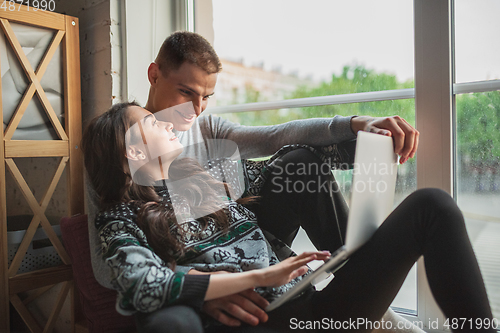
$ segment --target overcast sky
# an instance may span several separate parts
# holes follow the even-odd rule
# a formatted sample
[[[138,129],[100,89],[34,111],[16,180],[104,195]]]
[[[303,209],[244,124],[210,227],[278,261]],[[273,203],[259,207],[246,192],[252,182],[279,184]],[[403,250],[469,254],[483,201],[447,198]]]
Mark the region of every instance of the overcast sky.
[[[377,71],[395,74],[401,82],[414,77],[413,18],[413,0],[407,0],[254,0],[250,1],[232,0],[213,0],[214,13],[215,47],[220,57],[232,59],[243,58],[245,65],[253,65],[263,62],[266,70],[281,66],[283,73],[298,71],[300,76],[312,75],[317,79],[329,79],[331,73],[339,74],[344,65],[360,64]],[[457,82],[500,78],[500,0],[456,0],[456,45]]]

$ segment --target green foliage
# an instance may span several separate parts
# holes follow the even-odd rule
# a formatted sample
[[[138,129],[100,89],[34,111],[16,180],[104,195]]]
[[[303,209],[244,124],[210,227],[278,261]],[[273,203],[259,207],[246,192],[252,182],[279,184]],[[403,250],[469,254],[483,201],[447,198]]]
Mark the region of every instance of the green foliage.
[[[337,115],[347,116],[352,115],[360,115],[383,116],[400,115],[413,125],[415,122],[414,99],[399,100],[333,105],[318,106],[295,109],[259,111],[225,115],[229,120],[248,125],[268,125],[281,123],[292,120],[318,117],[322,118]],[[413,81],[399,83],[394,75],[378,73],[360,66],[344,66],[341,76],[332,75],[331,82],[323,82],[314,87],[300,86],[285,99],[289,99],[365,92],[409,88],[413,87]],[[248,103],[261,101],[258,94],[252,86],[246,86],[246,99]]]
[[[483,163],[490,164],[500,161],[500,91],[493,91],[493,92],[466,94],[457,96],[456,107],[457,105],[457,129],[458,151],[459,156],[473,164]]]
[[[360,66],[351,67],[345,65],[340,76],[332,75],[331,82],[324,82],[317,86],[312,88],[302,87],[298,88],[289,98],[301,98],[315,96],[322,96],[346,94],[398,89],[409,88],[413,87],[413,81],[399,83],[394,75],[382,73],[378,73]],[[360,115],[383,116],[400,115],[414,125],[415,120],[414,102],[411,98],[410,100],[398,100],[362,103],[356,103],[337,105],[330,105],[310,107],[302,109],[302,114],[304,118],[318,117],[331,117],[335,115]]]
[[[283,111],[277,110],[267,110],[265,111],[233,113],[225,114],[224,113],[224,117],[231,121],[245,125],[255,126],[277,124],[292,120],[291,118],[285,116],[285,117],[280,116],[280,113],[283,114]],[[259,90],[255,89],[252,85],[248,84],[245,87],[245,94],[244,103],[250,103],[261,102],[262,100]],[[233,93],[233,104],[238,104],[237,92],[235,90]]]
[[[488,164],[500,162],[500,91],[482,93],[466,94],[457,96],[457,131],[458,153],[463,162],[475,164]],[[230,120],[247,125],[265,125],[282,123],[291,120],[318,117],[332,117],[336,115],[360,115],[383,116],[399,115],[405,119],[411,124],[415,126],[415,108],[413,98],[404,100],[398,100],[318,106],[297,109],[248,112],[227,115]],[[332,75],[330,82],[323,82],[313,87],[299,87],[286,99],[346,94],[409,88],[414,86],[413,81],[399,82],[394,75],[383,73],[377,73],[362,66],[344,66],[341,76]],[[261,101],[259,92],[249,85],[246,89],[246,103]]]

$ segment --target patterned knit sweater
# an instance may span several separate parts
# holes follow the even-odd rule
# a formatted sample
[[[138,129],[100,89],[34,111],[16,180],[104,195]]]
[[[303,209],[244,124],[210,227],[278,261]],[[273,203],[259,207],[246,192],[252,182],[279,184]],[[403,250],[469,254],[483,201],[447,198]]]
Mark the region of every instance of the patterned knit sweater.
[[[170,304],[185,304],[201,309],[208,284],[209,275],[189,275],[185,273],[190,268],[207,272],[218,271],[239,272],[268,267],[294,254],[285,244],[263,231],[258,227],[255,215],[245,207],[233,201],[228,201],[226,210],[230,223],[229,230],[225,232],[219,228],[213,220],[209,221],[208,226],[204,230],[196,219],[184,219],[178,228],[176,224],[171,226],[171,232],[186,245],[186,250],[182,255],[178,255],[176,261],[180,267],[188,267],[188,269],[171,270],[152,250],[143,231],[135,223],[139,209],[133,204],[122,203],[97,215],[95,222],[102,244],[102,258],[110,269],[113,288],[118,290],[117,311],[127,316],[136,312],[151,312]],[[300,277],[279,288],[259,288],[255,290],[269,301],[281,294],[299,281]],[[165,187],[155,187],[158,194],[162,196],[164,201],[172,202],[176,196],[171,199]]]

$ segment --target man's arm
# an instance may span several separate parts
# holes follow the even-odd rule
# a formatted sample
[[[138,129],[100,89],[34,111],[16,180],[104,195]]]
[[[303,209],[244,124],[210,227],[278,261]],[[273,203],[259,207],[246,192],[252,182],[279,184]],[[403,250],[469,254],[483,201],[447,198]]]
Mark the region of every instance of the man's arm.
[[[263,126],[245,126],[233,123],[220,117],[209,115],[209,117],[200,117],[200,127],[204,137],[231,140],[237,143],[242,157],[246,159],[268,156],[274,153],[284,146],[290,144],[305,144],[315,146],[323,146],[356,138],[355,134],[351,129],[350,121],[352,117],[348,117],[336,116],[332,118],[315,118],[300,120],[296,120],[277,125]]]
[[[400,162],[403,163],[410,158],[414,157],[418,146],[419,132],[399,116],[385,117],[378,117],[358,116],[348,117],[336,116],[332,118],[315,118],[291,121],[283,124],[266,126],[242,126],[216,116],[200,117],[200,129],[205,137],[232,140],[238,144],[242,158],[257,158],[271,155],[287,144],[306,144],[314,146],[324,146],[348,140],[354,139],[359,130],[392,136],[395,143],[395,152],[401,156]]]

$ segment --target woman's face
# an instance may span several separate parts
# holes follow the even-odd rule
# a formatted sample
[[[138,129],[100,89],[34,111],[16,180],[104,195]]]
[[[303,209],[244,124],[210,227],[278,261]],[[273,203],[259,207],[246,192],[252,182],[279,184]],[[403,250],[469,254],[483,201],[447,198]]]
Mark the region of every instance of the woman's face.
[[[130,160],[129,153],[133,153],[137,158],[145,163],[156,160],[160,157],[162,163],[170,162],[180,155],[183,149],[182,145],[172,131],[173,127],[172,123],[159,121],[155,117],[152,113],[138,106],[131,106],[127,111],[131,123],[133,124],[127,132],[127,134],[131,133],[131,135],[126,135],[127,155]]]

